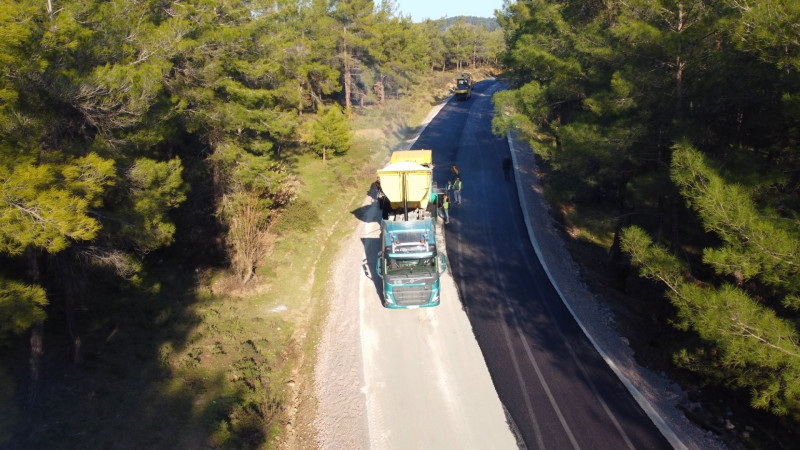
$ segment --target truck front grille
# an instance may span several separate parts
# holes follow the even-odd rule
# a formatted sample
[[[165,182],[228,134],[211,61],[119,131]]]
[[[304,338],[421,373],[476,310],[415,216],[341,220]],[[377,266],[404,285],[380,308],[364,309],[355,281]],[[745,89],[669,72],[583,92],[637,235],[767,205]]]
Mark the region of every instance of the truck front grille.
[[[392,291],[395,301],[398,306],[416,306],[428,304],[431,297],[431,291],[430,286],[410,286],[409,287],[395,286]]]

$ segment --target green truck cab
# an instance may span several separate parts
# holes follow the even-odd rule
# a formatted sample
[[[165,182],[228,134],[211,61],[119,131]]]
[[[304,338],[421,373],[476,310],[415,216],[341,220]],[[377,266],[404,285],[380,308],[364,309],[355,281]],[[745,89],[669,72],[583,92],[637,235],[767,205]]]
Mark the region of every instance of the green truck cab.
[[[412,308],[437,306],[440,302],[440,276],[446,269],[446,261],[444,255],[437,252],[435,224],[435,218],[428,218],[423,220],[405,221],[381,221],[381,241],[383,250],[379,254],[377,272],[383,281],[384,294],[383,305],[388,308]]]

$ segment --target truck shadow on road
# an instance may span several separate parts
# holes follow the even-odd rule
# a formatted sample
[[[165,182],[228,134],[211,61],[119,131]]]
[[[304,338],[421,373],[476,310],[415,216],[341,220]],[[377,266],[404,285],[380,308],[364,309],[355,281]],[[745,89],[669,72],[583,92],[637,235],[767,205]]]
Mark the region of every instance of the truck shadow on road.
[[[378,208],[377,203],[373,202],[373,203],[363,205],[351,211],[354,216],[361,221],[367,223],[375,223],[379,222],[381,217],[380,212]],[[376,210],[371,211],[373,207]]]
[[[379,300],[383,303],[383,295],[382,280],[376,271],[377,267],[376,267],[378,259],[377,254],[380,250],[380,238],[376,237],[372,238],[361,238],[364,250],[364,257],[362,261],[362,269],[366,277],[371,280],[376,291]]]

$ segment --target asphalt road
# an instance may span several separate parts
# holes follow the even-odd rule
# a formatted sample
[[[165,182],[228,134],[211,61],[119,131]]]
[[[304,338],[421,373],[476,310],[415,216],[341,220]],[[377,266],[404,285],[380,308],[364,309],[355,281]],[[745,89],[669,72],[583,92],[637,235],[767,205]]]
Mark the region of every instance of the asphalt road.
[[[468,319],[459,302],[455,284],[448,270],[443,275],[440,283],[442,302],[438,307],[414,309],[386,309],[381,304],[382,284],[375,270],[380,244],[380,211],[376,202],[366,203],[353,214],[361,220],[358,232],[350,238],[361,241],[343,244],[344,253],[334,279],[342,285],[336,286],[332,311],[334,319],[331,338],[323,338],[321,355],[335,355],[319,365],[317,379],[325,381],[320,403],[323,419],[319,426],[323,433],[321,448],[420,449],[513,449],[518,447]],[[360,344],[361,396],[356,396],[350,372],[359,356],[324,350],[331,347],[350,348],[352,343]],[[353,315],[359,317],[357,330],[348,326]],[[366,434],[358,421],[362,410],[366,420]],[[442,232],[439,219],[438,234]]]
[[[499,82],[488,80],[477,84],[471,100],[448,103],[430,123],[412,147],[434,149],[434,180],[443,187],[450,177],[450,165],[455,164],[461,169],[463,184],[463,204],[452,204],[450,211],[451,221],[445,231],[450,270],[458,289],[461,305],[465,309],[497,393],[528,448],[621,449],[649,449],[672,448],[586,338],[550,283],[539,262],[529,240],[514,182],[503,178],[502,159],[510,154],[507,141],[491,134],[492,103],[490,95],[502,88]]]

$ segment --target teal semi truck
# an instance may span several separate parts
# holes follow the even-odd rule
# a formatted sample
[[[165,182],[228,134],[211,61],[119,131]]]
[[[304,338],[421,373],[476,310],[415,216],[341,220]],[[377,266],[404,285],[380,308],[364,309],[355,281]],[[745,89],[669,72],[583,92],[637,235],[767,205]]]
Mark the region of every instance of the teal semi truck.
[[[413,308],[437,306],[440,302],[440,276],[446,269],[445,255],[439,252],[436,229],[437,213],[437,194],[433,191],[431,155],[431,150],[394,151],[390,164],[377,171],[382,191],[381,204],[382,215],[381,226],[381,250],[378,254],[376,272],[382,278],[383,290],[383,305],[388,308]]]

